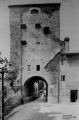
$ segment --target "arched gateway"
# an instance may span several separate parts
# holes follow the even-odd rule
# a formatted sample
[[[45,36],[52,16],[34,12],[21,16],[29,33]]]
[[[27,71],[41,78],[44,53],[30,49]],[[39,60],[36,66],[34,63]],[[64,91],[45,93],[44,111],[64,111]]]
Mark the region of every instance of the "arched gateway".
[[[33,76],[31,77],[27,80],[25,81],[24,86],[24,90],[25,96],[33,96],[35,92],[34,87],[34,85],[37,81],[38,85],[38,92],[41,92],[39,91],[43,89],[43,93],[45,90],[46,95],[45,96],[45,100],[47,103],[48,95],[48,85],[47,81],[43,78],[39,76]],[[40,81],[42,81],[41,87],[40,85]],[[41,88],[41,89],[40,90],[40,88]]]

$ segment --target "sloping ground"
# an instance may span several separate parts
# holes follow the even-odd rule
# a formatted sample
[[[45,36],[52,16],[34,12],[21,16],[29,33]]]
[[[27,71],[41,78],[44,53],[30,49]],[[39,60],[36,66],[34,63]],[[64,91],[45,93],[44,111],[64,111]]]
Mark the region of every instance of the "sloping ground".
[[[56,120],[79,120],[79,104],[77,103],[73,103],[69,104],[50,104],[40,105],[40,109],[39,112],[43,114],[48,114],[48,118],[49,116],[50,118],[55,116],[59,119]]]
[[[19,120],[17,119],[22,120],[79,120],[79,104],[49,104],[44,102],[40,102],[38,98],[36,101],[33,101],[18,107],[13,110],[12,114],[11,114],[4,120],[16,120],[14,119]]]
[[[5,103],[4,108],[4,116],[6,116],[10,114],[13,110],[14,108],[18,109],[16,107],[20,106],[21,105],[36,99],[36,97],[32,96],[21,99],[23,98],[20,96],[16,96],[14,97],[8,98]]]
[[[14,96],[16,97],[12,97],[8,98],[4,104],[4,116],[8,115],[13,109],[19,105],[21,105],[21,96]]]
[[[4,116],[8,115],[13,109],[19,105],[21,105],[21,96],[17,96],[13,97],[7,98],[5,102],[4,103]],[[0,102],[0,118],[1,120],[1,115],[2,109],[1,111],[2,107],[2,102]],[[2,101],[2,100],[1,99],[1,101]]]

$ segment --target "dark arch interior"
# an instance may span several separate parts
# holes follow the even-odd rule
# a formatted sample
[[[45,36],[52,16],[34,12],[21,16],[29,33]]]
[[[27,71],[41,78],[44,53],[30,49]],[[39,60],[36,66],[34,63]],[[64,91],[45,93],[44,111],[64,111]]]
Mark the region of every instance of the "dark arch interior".
[[[34,76],[32,77],[27,80],[26,81],[24,85],[25,93],[26,96],[33,96],[34,94],[34,83],[39,81],[43,81],[45,83],[46,87],[46,97],[45,101],[47,101],[48,91],[48,84],[45,79],[39,76]]]

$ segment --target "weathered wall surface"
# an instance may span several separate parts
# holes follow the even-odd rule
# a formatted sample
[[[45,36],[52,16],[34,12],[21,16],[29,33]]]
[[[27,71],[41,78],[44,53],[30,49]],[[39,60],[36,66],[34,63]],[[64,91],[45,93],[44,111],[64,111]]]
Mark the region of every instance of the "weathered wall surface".
[[[59,91],[60,87],[59,89],[60,85],[59,87],[60,81],[60,77],[59,79],[60,71],[60,56],[61,58],[60,54],[58,54],[53,58],[54,59],[50,61],[45,67],[46,71],[50,73],[51,73],[50,86],[49,84],[50,89],[49,92],[50,94],[49,101],[53,103],[56,102],[56,103],[59,102]]]
[[[10,60],[13,65],[18,68],[22,67],[21,66],[21,31],[20,27],[21,23],[21,12],[20,8],[10,8]]]
[[[64,58],[63,65],[60,65],[60,69],[61,67],[60,72],[60,81],[61,79],[61,75],[65,75],[65,81],[61,81],[60,88],[60,102],[67,102],[65,103],[70,102],[71,102],[71,90],[77,90],[78,91],[77,94],[77,101],[75,102],[79,102],[79,98],[78,100],[79,96],[79,55],[74,54],[76,55],[71,54],[73,55],[64,56],[65,60]]]
[[[56,96],[56,99],[53,100],[53,102],[57,102],[58,100],[57,95],[58,97],[58,75],[59,63],[60,60],[58,59],[54,61],[54,66],[52,61],[54,57],[62,48],[61,43],[63,42],[59,40],[60,38],[60,4],[41,4],[39,5],[35,5],[17,6],[11,6],[10,9],[10,25],[11,35],[10,33],[11,38],[10,53],[10,58],[13,63],[14,61],[15,66],[19,67],[18,68],[22,67],[22,83],[24,86],[25,81],[29,78],[33,76],[40,76],[46,80],[49,86],[52,85],[56,85],[54,87],[53,93],[52,91],[53,96]],[[50,89],[48,95],[49,97],[50,95]],[[47,88],[49,89],[51,87]]]
[[[28,7],[22,8],[22,24],[26,25],[26,29],[23,29],[22,32],[22,41],[26,41],[28,43],[24,46],[22,46],[22,63],[23,71],[22,78],[25,79],[27,78],[25,77],[30,77],[34,75],[41,75],[42,77],[46,78],[46,80],[50,79],[50,77],[46,72],[44,68],[45,65],[50,61],[51,53],[55,53],[54,52],[59,46],[60,48],[60,39],[59,41],[60,33],[60,26],[59,13],[59,9],[57,5],[53,6],[54,5],[39,5],[41,6]],[[36,68],[37,65],[40,65],[40,71],[37,71]],[[33,10],[37,10],[37,13],[33,13]],[[28,67],[30,67],[30,70],[28,70]],[[53,59],[53,56],[52,57]]]

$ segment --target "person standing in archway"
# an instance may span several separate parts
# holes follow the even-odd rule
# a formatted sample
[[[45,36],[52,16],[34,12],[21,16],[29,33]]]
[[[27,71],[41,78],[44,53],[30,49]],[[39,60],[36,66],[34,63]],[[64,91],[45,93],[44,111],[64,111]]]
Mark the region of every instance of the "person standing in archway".
[[[35,93],[39,94],[38,93],[38,84],[37,80],[34,84]]]

